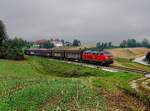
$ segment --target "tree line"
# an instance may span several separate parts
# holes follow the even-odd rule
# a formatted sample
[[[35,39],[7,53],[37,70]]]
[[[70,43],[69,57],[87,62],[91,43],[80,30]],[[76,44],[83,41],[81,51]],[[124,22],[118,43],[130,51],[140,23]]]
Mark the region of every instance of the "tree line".
[[[129,40],[124,40],[120,43],[120,47],[123,48],[125,48],[132,47],[130,48],[135,47],[145,47],[150,48],[150,43],[148,39],[144,39],[140,42],[136,42],[138,41],[135,39],[127,39]]]
[[[144,39],[140,42],[139,42],[135,39],[127,39],[129,40],[124,40],[117,46],[112,45],[112,42],[104,42],[100,43],[102,42],[97,42],[96,47],[98,49],[114,48],[130,48],[139,47],[143,47],[150,48],[150,41],[148,39]]]
[[[112,42],[104,42],[100,43],[102,42],[97,42],[96,47],[98,49],[102,49],[111,48],[115,47],[112,45]]]
[[[20,38],[16,38],[16,36],[14,39],[10,39],[7,34],[5,25],[4,24],[0,19],[0,58],[7,59],[21,60],[24,59],[24,53],[23,48],[27,48],[30,47],[31,43],[27,41]]]

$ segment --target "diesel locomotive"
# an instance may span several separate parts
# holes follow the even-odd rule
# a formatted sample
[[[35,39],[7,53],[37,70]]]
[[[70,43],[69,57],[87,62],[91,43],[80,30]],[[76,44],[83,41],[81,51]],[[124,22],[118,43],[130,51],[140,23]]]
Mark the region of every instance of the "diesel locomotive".
[[[108,65],[113,64],[113,56],[110,52],[101,50],[63,50],[47,49],[27,49],[26,51],[25,49],[25,54],[28,55],[42,56],[52,58],[59,59],[74,60],[78,61],[87,62],[93,63],[101,65]]]

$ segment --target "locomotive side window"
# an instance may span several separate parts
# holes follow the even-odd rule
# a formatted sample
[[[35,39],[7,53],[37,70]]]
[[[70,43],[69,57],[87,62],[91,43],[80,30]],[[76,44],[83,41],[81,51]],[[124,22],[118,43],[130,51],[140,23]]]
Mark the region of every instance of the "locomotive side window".
[[[104,55],[104,53],[100,53],[99,55]]]
[[[98,53],[96,52],[94,52],[93,55],[98,55]]]
[[[109,56],[113,56],[112,55],[110,52],[106,51],[104,51],[104,54]]]

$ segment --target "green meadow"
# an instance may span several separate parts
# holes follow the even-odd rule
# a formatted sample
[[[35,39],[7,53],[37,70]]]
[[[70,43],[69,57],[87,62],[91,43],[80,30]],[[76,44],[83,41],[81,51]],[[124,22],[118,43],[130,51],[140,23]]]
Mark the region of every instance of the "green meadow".
[[[48,58],[34,57],[26,57],[26,60],[22,61],[0,60],[0,111],[44,111],[53,111],[58,110],[65,111],[69,110],[78,111],[82,110],[83,111],[107,111],[107,105],[104,100],[103,95],[104,92],[111,93],[118,92],[121,90],[117,87],[126,88],[130,88],[129,81],[142,77],[144,76],[140,74],[136,74],[125,72],[107,72],[100,69],[90,68],[78,65],[70,64],[62,62],[58,60],[48,60]]]

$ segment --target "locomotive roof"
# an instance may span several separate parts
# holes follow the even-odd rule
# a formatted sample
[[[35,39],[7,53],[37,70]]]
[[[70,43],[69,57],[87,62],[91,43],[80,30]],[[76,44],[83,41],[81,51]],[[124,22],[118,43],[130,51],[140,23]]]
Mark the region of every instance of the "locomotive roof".
[[[87,50],[83,52],[90,53],[101,53],[99,52],[104,53],[111,53],[109,51],[99,50]]]
[[[97,51],[93,50],[95,51],[91,50],[88,50],[84,52],[91,53],[98,53],[102,51]]]

